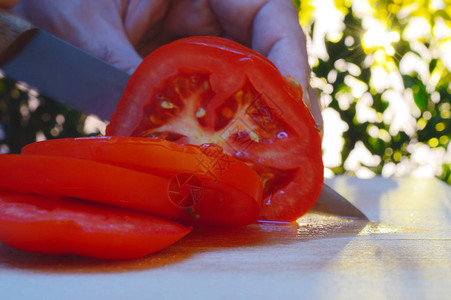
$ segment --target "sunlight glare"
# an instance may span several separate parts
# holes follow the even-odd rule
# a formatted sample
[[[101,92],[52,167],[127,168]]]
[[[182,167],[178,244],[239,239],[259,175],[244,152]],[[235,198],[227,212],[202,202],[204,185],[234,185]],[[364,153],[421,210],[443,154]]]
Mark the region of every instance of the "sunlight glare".
[[[412,95],[408,93],[402,93],[398,91],[389,90],[382,93],[382,98],[389,103],[388,108],[384,111],[383,115],[385,123],[390,124],[389,132],[392,136],[397,135],[400,131],[404,131],[407,135],[412,136],[416,133],[416,120],[412,114],[412,107],[415,106]]]
[[[423,39],[429,40],[431,36],[431,27],[429,23],[425,18],[421,17],[411,17],[403,33],[403,39],[407,41],[413,41]]]
[[[411,160],[414,167],[410,175],[414,177],[432,178],[439,173],[442,162],[445,161],[446,151],[444,148],[440,147],[432,149],[428,145],[421,143],[416,143],[412,148]]]
[[[369,92],[365,92],[357,102],[356,107],[356,118],[359,123],[363,123],[368,122],[373,123],[377,121],[377,112],[372,106],[374,102],[372,96]]]
[[[402,74],[410,75],[416,73],[420,76],[423,83],[427,83],[429,79],[429,64],[416,54],[412,52],[407,52],[400,61],[399,65],[399,69]]]
[[[94,134],[105,134],[106,126],[107,124],[94,115],[88,115],[85,121],[84,126],[84,130],[85,134],[91,135]]]
[[[323,147],[323,158],[324,166],[331,168],[335,167],[340,166],[342,160],[341,157],[341,153],[344,143],[343,133],[349,129],[347,123],[343,121],[340,117],[339,113],[335,110],[331,108],[325,108],[322,113],[324,121],[324,134],[322,143]]]
[[[375,167],[379,165],[381,161],[381,157],[377,155],[373,155],[365,146],[362,141],[357,141],[354,148],[350,153],[348,157],[344,163],[345,170],[353,170],[359,178],[372,178],[376,174],[365,166],[371,167]]]
[[[375,20],[374,20],[369,28],[366,32],[363,37],[362,44],[364,49],[366,53],[370,53],[377,49],[382,49],[387,55],[392,56],[394,55],[394,49],[391,44],[399,41],[400,37],[399,33],[395,31],[388,31],[383,24]]]
[[[346,75],[344,79],[344,83],[351,88],[351,92],[354,98],[355,98],[359,99],[368,89],[368,85],[364,82],[350,75]]]
[[[312,40],[312,51],[315,56],[324,60],[328,60],[329,58],[325,43],[325,38],[334,41],[341,38],[345,26],[343,22],[344,20],[344,14],[337,9],[333,0],[314,0],[315,11],[314,13],[315,25]]]
[[[448,70],[451,70],[451,40],[449,39],[440,43],[439,48],[441,52],[441,58],[443,62]]]
[[[36,134],[36,140],[37,142],[42,141],[48,140],[47,139],[45,135],[42,131],[37,131]]]

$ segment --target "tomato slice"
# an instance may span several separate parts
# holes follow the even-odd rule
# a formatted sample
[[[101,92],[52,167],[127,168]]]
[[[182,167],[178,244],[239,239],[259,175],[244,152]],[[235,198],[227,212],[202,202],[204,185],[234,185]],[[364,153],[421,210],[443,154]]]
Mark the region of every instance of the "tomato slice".
[[[147,214],[120,209],[92,203],[85,203],[68,199],[0,192],[0,241],[17,249],[38,253],[49,254],[74,254],[89,257],[104,259],[127,259],[138,258],[160,250],[169,246],[189,233],[191,229],[171,221],[151,216]]]
[[[317,130],[312,116],[302,100],[302,88],[281,75],[273,64],[260,54],[231,41],[214,37],[192,37],[179,40],[161,47],[147,56],[132,76],[106,131],[106,135],[121,136],[154,137],[170,140],[182,144],[193,144],[216,143],[223,148],[224,152],[245,162],[256,170],[264,184],[263,204],[259,218],[264,220],[293,221],[309,210],[319,195],[323,182],[323,171],[320,134]]]
[[[176,177],[171,179],[116,166],[87,160],[64,157],[37,155],[6,155],[0,155],[0,188],[10,191],[25,193],[34,193],[50,196],[65,196],[100,202],[126,208],[147,212],[177,220],[193,223],[204,223],[233,226],[245,225],[255,221],[259,210],[259,203],[252,197],[234,188],[219,184],[214,185],[207,182],[204,187],[202,178],[197,178],[191,174]],[[178,203],[184,199],[188,199],[188,203]],[[194,197],[197,201],[189,202]]]
[[[260,205],[262,194],[262,184],[260,178],[256,172],[244,163],[223,153],[222,149],[214,144],[205,144],[201,146],[191,145],[182,146],[165,140],[133,137],[96,136],[98,137],[74,138],[56,139],[37,142],[26,145],[22,150],[22,154],[35,154],[40,155],[63,156],[96,161],[157,175],[169,179],[181,173],[192,174],[202,179],[203,186],[218,189],[222,185],[222,189],[234,188],[253,198],[256,203]]]

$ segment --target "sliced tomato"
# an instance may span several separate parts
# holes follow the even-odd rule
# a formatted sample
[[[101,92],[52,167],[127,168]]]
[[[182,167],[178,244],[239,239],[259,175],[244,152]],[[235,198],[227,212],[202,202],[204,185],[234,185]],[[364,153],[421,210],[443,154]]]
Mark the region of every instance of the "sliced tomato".
[[[216,143],[222,147],[226,153],[245,162],[256,170],[264,184],[263,204],[259,218],[267,220],[293,221],[308,211],[317,199],[323,185],[323,171],[320,134],[309,111],[302,101],[302,89],[299,85],[281,75],[273,64],[261,55],[232,41],[213,37],[192,37],[179,40],[161,47],[147,56],[132,76],[106,131],[106,135],[121,136],[155,137],[186,144]]]
[[[38,253],[49,254],[73,254],[102,259],[129,259],[141,257],[160,250],[169,246],[189,233],[191,229],[171,221],[136,212],[90,203],[85,203],[68,199],[0,192],[0,241],[17,249]]]
[[[221,148],[214,144],[205,144],[201,146],[191,145],[182,146],[165,140],[133,137],[96,136],[98,137],[74,138],[56,139],[37,142],[26,145],[22,150],[22,154],[35,154],[40,155],[63,156],[96,161],[157,175],[169,179],[181,173],[193,174],[202,179],[203,187],[215,189],[235,189],[253,198],[256,203],[260,205],[262,194],[262,184],[260,178],[256,172],[244,163],[234,158],[224,154]]]
[[[207,182],[204,187],[202,178],[198,178],[195,187],[189,180],[196,177],[191,174],[171,179],[116,166],[87,160],[64,157],[37,155],[6,155],[0,155],[0,189],[24,193],[34,193],[50,196],[65,196],[100,202],[126,208],[147,212],[177,220],[188,222],[197,222],[224,225],[245,225],[255,221],[259,210],[259,203],[252,197],[234,188],[220,184],[214,185]],[[178,205],[185,197],[195,197],[195,202],[188,205]]]

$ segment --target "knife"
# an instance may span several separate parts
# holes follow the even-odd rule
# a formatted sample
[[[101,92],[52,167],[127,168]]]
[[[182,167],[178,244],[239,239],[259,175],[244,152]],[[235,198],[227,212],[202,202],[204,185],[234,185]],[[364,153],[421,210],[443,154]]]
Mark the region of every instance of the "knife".
[[[105,120],[109,120],[112,115],[129,79],[129,75],[105,62],[34,26],[26,21],[0,9],[0,67],[7,77],[15,81],[22,81],[37,89],[40,94],[59,101],[82,112],[95,114]]]
[[[319,197],[310,211],[311,212],[327,215],[338,216],[338,217],[354,219],[359,220],[363,220],[368,221],[367,216],[345,198],[329,186],[326,184],[324,184],[321,192]]]
[[[7,77],[15,81],[22,81],[38,89],[39,93],[86,113],[93,113],[106,120],[112,115],[129,79],[129,75],[120,70],[52,35],[5,11],[0,9],[0,67]],[[364,214],[347,200],[327,185],[325,185],[312,211],[321,213],[350,218],[368,220]]]

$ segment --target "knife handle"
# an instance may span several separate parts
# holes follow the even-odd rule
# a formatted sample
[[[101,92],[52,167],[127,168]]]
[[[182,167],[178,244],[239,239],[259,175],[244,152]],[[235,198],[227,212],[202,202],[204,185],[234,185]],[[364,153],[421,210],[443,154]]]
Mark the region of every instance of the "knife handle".
[[[0,65],[1,65],[20,52],[23,47],[24,47],[37,31],[37,28],[28,22],[14,15],[3,9],[0,9]]]

